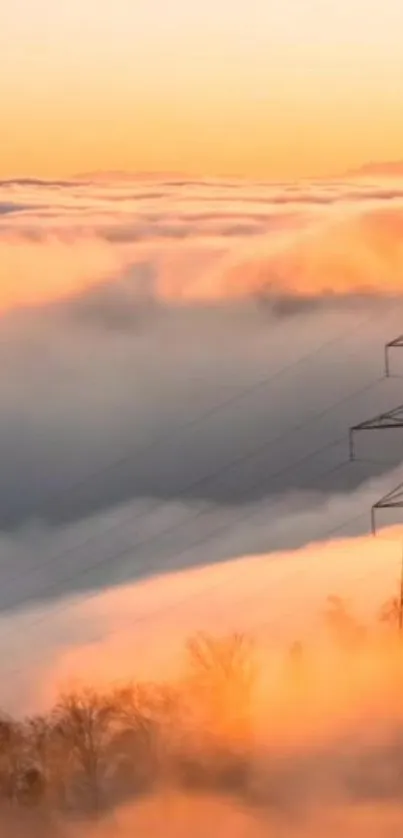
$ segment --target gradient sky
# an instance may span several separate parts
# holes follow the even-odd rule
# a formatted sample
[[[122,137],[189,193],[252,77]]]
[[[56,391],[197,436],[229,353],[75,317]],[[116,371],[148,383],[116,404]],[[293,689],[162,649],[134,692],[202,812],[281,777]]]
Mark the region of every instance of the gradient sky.
[[[403,0],[187,0],[15,0],[0,6],[1,175],[31,174],[52,176],[97,169],[128,169],[136,171],[179,171],[200,174],[238,174],[260,177],[284,177],[337,172],[369,160],[397,159],[403,157]]]

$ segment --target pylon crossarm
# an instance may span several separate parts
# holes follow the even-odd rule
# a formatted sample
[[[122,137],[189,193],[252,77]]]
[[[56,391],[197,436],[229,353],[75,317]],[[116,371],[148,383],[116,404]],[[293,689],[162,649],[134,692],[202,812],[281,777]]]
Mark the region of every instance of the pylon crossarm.
[[[384,355],[385,359],[385,373],[386,377],[390,377],[390,350],[394,348],[403,348],[403,335],[402,335],[389,342],[385,345]]]
[[[381,498],[374,504],[372,505],[371,512],[371,523],[372,533],[376,535],[376,511],[382,509],[398,509],[403,508],[403,483],[401,483]]]
[[[392,348],[399,347],[403,347],[403,335],[400,335],[400,336],[396,338],[389,342],[388,342],[387,346]]]
[[[380,415],[371,419],[350,427],[349,432],[349,452],[350,460],[355,460],[354,434],[361,431],[380,430],[403,428],[403,405],[391,411]]]
[[[349,452],[350,460],[355,460],[354,434],[359,431],[380,430],[403,428],[403,405],[399,405],[399,406],[391,410],[378,415],[370,419],[357,424],[350,427],[349,432]]]
[[[380,428],[393,428],[403,426],[403,405],[399,405],[399,406],[389,411],[380,414],[368,420],[366,420],[351,427],[351,431],[355,432],[355,431],[375,429]]]
[[[403,483],[401,483],[377,501],[376,507],[386,507],[403,506]]]

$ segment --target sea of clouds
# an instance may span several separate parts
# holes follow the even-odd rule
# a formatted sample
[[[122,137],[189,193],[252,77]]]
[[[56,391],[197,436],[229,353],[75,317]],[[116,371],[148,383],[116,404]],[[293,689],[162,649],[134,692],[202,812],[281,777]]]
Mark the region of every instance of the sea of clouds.
[[[402,356],[393,353],[391,379],[383,378],[383,344],[402,330],[403,182],[359,180],[277,183],[125,177],[111,174],[64,181],[11,180],[0,183],[0,663],[14,673],[23,670],[30,686],[39,667],[65,672],[64,660],[96,637],[98,650],[111,632],[124,636],[138,617],[140,645],[160,631],[167,613],[167,632],[179,625],[182,633],[212,620],[217,630],[244,618],[253,629],[253,617],[275,609],[277,626],[289,610],[286,577],[290,563],[303,562],[304,572],[294,590],[297,606],[309,601],[321,568],[320,596],[338,585],[355,595],[365,574],[382,596],[394,584],[396,536],[389,551],[378,541],[375,571],[366,565],[366,541],[327,544],[331,539],[366,535],[371,504],[402,480],[403,433],[368,434],[357,440],[357,462],[348,464],[348,427],[401,403]],[[231,600],[228,573],[240,594],[244,583],[238,558],[258,556],[259,570],[246,563],[252,586],[247,605],[241,602],[225,618],[224,600]],[[343,583],[332,577],[332,550],[344,559]],[[216,574],[222,574],[214,607],[220,616],[217,626],[212,617],[211,590]],[[192,588],[197,590],[200,612],[191,603]]]

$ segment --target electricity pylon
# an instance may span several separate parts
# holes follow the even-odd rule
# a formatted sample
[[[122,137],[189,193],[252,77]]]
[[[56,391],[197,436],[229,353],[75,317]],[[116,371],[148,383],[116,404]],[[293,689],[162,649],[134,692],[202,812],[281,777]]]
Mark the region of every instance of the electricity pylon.
[[[394,429],[403,428],[403,404],[392,410],[381,414],[375,418],[363,422],[350,428],[349,439],[350,459],[354,460],[355,456],[354,439],[355,433],[361,431]],[[390,491],[376,502],[372,507],[371,512],[371,521],[372,531],[375,536],[376,533],[376,514],[377,510],[390,508],[403,508],[403,482]],[[386,343],[384,351],[385,355],[385,376],[390,377],[390,350],[396,348],[403,348],[403,335],[400,336]],[[402,565],[402,583],[401,588],[402,602],[403,604],[403,563]]]
[[[396,429],[403,428],[403,404],[349,428],[349,450],[350,460],[355,460],[355,433],[365,431]],[[403,482],[386,494],[371,506],[371,526],[373,535],[376,536],[376,514],[378,510],[390,508],[403,508]],[[399,596],[397,602],[397,618],[399,635],[403,633],[403,542],[400,572]],[[400,336],[386,343],[384,349],[385,376],[390,378],[390,350],[397,348],[403,348],[403,335]]]

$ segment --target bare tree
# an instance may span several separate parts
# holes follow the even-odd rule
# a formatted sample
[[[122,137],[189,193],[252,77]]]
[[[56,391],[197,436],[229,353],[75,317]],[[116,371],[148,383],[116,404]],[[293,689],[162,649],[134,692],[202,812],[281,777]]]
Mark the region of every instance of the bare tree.
[[[109,697],[90,689],[86,689],[79,692],[74,692],[62,696],[53,712],[54,734],[62,745],[66,759],[73,762],[73,768],[78,767],[84,779],[88,794],[91,811],[98,812],[103,802],[102,795],[103,770],[105,766],[105,757],[107,750],[107,745],[110,739],[112,723],[116,715],[116,707],[114,703]]]
[[[162,771],[162,745],[167,738],[167,730],[169,726],[169,712],[174,692],[169,686],[143,683],[130,683],[115,689],[111,697],[116,710],[116,719],[115,732],[109,746],[114,776],[121,788],[129,782],[131,791],[141,790],[155,783]]]
[[[23,739],[21,726],[11,719],[5,716],[0,719],[0,793],[3,798],[10,800],[16,799],[18,779],[21,763],[22,747]]]

